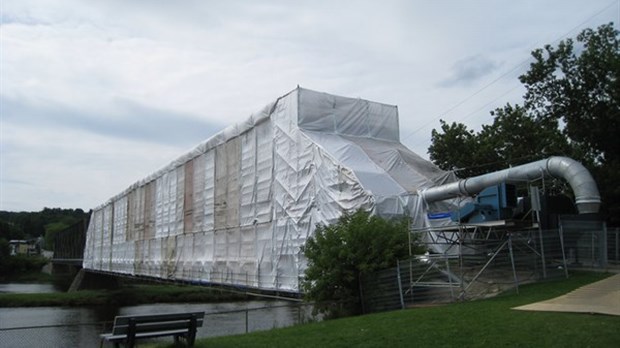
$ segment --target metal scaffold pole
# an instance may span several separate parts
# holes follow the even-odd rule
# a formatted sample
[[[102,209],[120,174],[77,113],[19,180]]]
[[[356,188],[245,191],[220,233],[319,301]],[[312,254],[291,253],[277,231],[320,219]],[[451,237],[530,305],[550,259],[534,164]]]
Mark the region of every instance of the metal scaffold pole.
[[[512,243],[512,234],[508,233],[508,245],[511,263],[514,277],[517,294],[519,293],[519,282],[516,270],[514,257]]]

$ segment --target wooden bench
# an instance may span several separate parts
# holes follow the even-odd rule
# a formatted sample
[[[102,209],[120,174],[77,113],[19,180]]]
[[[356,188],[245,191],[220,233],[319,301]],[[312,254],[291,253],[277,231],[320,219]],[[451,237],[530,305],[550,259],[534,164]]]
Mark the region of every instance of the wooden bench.
[[[116,316],[111,333],[104,334],[100,335],[102,348],[104,341],[109,341],[114,343],[117,348],[120,343],[124,343],[125,347],[133,348],[137,339],[150,338],[166,336],[173,336],[176,343],[181,337],[185,339],[187,346],[192,347],[195,341],[196,333],[197,328],[202,326],[204,319],[205,312],[194,312],[190,313],[161,314],[147,315],[138,315]]]

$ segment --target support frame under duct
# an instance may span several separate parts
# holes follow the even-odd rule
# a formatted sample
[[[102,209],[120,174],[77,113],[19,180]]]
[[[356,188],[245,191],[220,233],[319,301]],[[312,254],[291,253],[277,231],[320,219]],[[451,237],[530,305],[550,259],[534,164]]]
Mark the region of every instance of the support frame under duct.
[[[568,277],[565,253],[561,242],[559,259],[548,254],[553,260],[545,260],[545,247],[542,234],[545,233],[535,225],[526,226],[510,221],[504,220],[478,224],[459,224],[451,227],[414,229],[410,230],[410,240],[426,240],[426,244],[442,244],[446,247],[444,253],[427,254],[423,256],[409,255],[427,264],[426,270],[419,276],[411,276],[411,283],[405,294],[417,287],[449,288],[451,301],[481,297],[474,288],[477,281],[507,285],[502,288],[515,288],[518,293],[519,285],[540,278],[548,278],[547,267],[555,267],[561,270],[563,276]],[[445,281],[425,281],[423,277],[433,269],[445,275]],[[529,262],[533,262],[533,270],[524,271],[518,265],[517,258],[523,258],[527,253]],[[492,274],[482,277],[492,264],[494,269]],[[560,241],[562,240],[561,231],[554,231]],[[498,260],[503,257],[504,263]]]

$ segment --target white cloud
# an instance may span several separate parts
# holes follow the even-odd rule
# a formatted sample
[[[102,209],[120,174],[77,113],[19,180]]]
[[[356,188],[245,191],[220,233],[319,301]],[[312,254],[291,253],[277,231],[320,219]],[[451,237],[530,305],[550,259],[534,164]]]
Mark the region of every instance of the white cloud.
[[[186,148],[113,138],[83,133],[79,131],[63,129],[34,129],[30,127],[11,126],[10,131],[3,134],[3,160],[1,209],[25,210],[59,206],[60,201],[67,207],[93,208],[128,187],[132,183],[147,176],[179,156]]]
[[[443,87],[464,86],[470,86],[478,80],[491,74],[499,68],[499,64],[481,55],[476,55],[463,58],[454,63],[450,70],[450,76],[446,79],[440,82],[439,86]]]
[[[359,97],[399,106],[402,137],[418,131],[404,142],[415,151],[425,156],[431,128],[437,127],[439,116],[450,120],[465,120],[473,127],[490,120],[487,111],[508,101],[517,102],[521,92],[517,78],[530,51],[567,33],[574,35],[582,26],[594,26],[617,19],[617,8],[611,8],[594,17],[588,17],[608,5],[608,0],[578,1],[476,1],[472,2],[384,1],[260,1],[221,2],[203,1],[132,1],[23,0],[2,2],[0,39],[1,165],[0,209],[40,209],[43,205],[89,209],[148,173],[144,169],[155,170],[211,134],[201,135],[200,129],[211,132],[245,118],[297,85],[345,96]],[[455,81],[457,86],[446,88],[440,82]],[[492,82],[492,88],[480,89]]]

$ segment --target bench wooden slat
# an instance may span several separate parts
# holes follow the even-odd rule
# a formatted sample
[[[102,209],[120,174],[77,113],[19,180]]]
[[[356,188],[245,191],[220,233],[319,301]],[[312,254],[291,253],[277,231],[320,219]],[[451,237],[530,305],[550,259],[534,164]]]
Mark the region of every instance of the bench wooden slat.
[[[189,319],[184,321],[173,321],[154,323],[136,323],[136,332],[150,332],[166,330],[174,330],[186,328],[186,330],[189,326]],[[125,335],[129,329],[129,325],[124,325],[115,327],[111,334],[118,335]],[[201,327],[203,322],[202,320],[196,320],[196,327]]]
[[[193,314],[199,319],[204,318],[205,312],[187,312],[185,313],[156,314],[150,315],[132,315],[116,316],[114,321],[114,325],[128,325],[129,319],[133,319],[137,321],[144,322],[155,321],[176,320],[189,319]]]
[[[169,336],[182,335],[187,333],[187,329],[182,330],[178,329],[176,330],[168,330],[156,332],[140,333],[136,333],[136,338],[152,338],[164,336]],[[106,340],[111,341],[123,341],[127,339],[127,335],[125,334],[118,335],[106,334],[102,334],[101,337]]]
[[[145,332],[152,332],[166,330],[187,329],[189,326],[189,319],[185,320],[177,321],[155,322],[142,323],[138,322],[136,324],[136,333]],[[127,334],[129,327],[128,323],[127,325],[117,326],[114,327],[112,334],[117,335],[123,335]],[[196,320],[196,326],[201,327],[203,323],[203,320]]]

